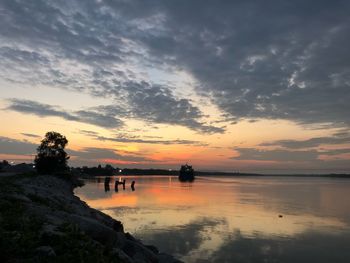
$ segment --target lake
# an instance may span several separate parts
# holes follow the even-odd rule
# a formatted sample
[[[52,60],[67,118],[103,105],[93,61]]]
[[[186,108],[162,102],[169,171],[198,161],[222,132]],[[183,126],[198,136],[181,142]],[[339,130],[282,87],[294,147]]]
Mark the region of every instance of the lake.
[[[186,262],[308,262],[325,262],[329,263],[342,262],[350,263],[350,179],[272,176],[268,177],[217,177],[213,176],[199,177],[192,183],[182,183],[174,176],[125,176],[127,184],[124,191],[121,185],[116,193],[114,189],[114,181],[119,177],[112,177],[110,191],[105,191],[104,176],[85,180],[86,185],[75,190],[75,194],[91,206],[123,222],[125,230],[143,241],[143,243],[155,245],[162,252],[169,253]],[[132,180],[136,180],[135,191],[131,191],[130,184]]]

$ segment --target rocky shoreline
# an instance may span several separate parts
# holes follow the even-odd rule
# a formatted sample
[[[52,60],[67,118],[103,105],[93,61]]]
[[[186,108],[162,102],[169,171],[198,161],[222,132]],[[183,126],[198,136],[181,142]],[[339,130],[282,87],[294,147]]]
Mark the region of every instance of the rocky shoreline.
[[[77,185],[77,181],[68,180],[58,176],[46,175],[30,175],[25,176],[10,176],[0,178],[0,212],[0,262],[60,262],[64,261],[75,262],[125,262],[129,263],[168,262],[181,262],[169,255],[159,252],[156,247],[145,245],[130,234],[124,232],[122,223],[99,211],[91,208],[84,202],[73,194],[73,190]]]

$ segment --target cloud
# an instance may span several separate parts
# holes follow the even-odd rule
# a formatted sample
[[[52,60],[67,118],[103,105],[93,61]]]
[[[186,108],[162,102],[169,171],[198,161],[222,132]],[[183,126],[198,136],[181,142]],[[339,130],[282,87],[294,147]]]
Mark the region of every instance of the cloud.
[[[350,154],[350,148],[346,147],[345,145],[350,143],[350,137],[348,131],[340,130],[342,131],[337,132],[330,136],[318,137],[302,140],[280,140],[262,143],[258,146],[278,147],[274,149],[240,148],[235,149],[240,155],[236,157],[232,157],[232,159],[241,160],[273,161],[280,162],[301,162],[308,163],[317,167],[326,169],[332,167],[348,167],[348,159],[344,158],[344,155]],[[332,145],[332,149],[328,147]],[[321,146],[328,146],[326,148]]]
[[[128,95],[127,98],[129,107],[131,108],[132,115],[140,119],[148,121],[152,123],[161,123],[184,126],[203,133],[223,133],[225,129],[205,124],[197,120],[202,118],[203,114],[198,107],[192,105],[191,100],[183,98],[179,99],[175,97],[169,89],[162,86],[154,85],[145,82],[137,83],[129,82],[124,88]]]
[[[87,136],[96,136],[99,134],[97,132],[88,130],[79,130],[79,133]]]
[[[266,142],[259,145],[264,146],[279,146],[284,148],[295,149],[310,148],[317,147],[321,145],[339,145],[347,143],[350,143],[350,136],[344,136],[334,135],[336,136],[320,137],[312,138],[305,140],[280,140],[272,142]]]
[[[185,145],[206,146],[207,144],[199,141],[187,140],[178,139],[170,140],[156,140],[142,139],[135,137],[128,137],[121,135],[117,135],[114,137],[94,136],[96,140],[107,141],[117,142],[124,143],[132,143],[153,144],[158,144],[171,145],[176,144]]]
[[[314,161],[318,160],[319,152],[315,150],[295,151],[291,151],[279,149],[273,150],[264,150],[252,148],[234,148],[240,155],[236,157],[232,157],[232,159],[239,160],[246,160],[269,161],[281,161],[286,162],[290,161],[295,162],[303,162]]]
[[[165,230],[148,231],[145,228],[145,233],[143,233],[143,240],[148,243],[156,244],[158,248],[163,251],[166,251],[171,254],[177,254],[184,255],[188,254],[192,251],[197,249],[208,239],[206,234],[202,234],[209,229],[215,229],[219,226],[227,226],[227,222],[221,218],[202,218],[196,218],[196,220],[180,226],[174,226],[169,229]],[[139,230],[142,232],[143,229]],[[182,241],[186,240],[186,242]]]
[[[183,126],[201,133],[211,134],[214,133],[223,133],[225,130],[221,127],[211,126],[200,120],[204,117],[204,115],[197,106],[194,106],[191,100],[186,98],[179,98],[175,96],[168,86],[164,85],[157,85],[144,81],[139,82],[133,81],[128,81],[117,84],[117,93],[115,89],[108,91],[108,94],[116,97],[120,96],[123,98],[121,105],[112,105],[96,107],[97,110],[109,114],[116,114],[128,118],[141,120],[150,123],[176,125]]]
[[[123,143],[131,143],[154,144],[158,144],[171,145],[176,144],[183,145],[206,146],[209,144],[199,141],[191,140],[177,139],[167,140],[161,139],[164,137],[158,136],[150,136],[144,135],[146,136],[131,135],[127,133],[118,133],[113,136],[115,137],[111,137],[101,136],[99,133],[91,131],[81,130],[80,129],[80,133],[100,141],[107,141]]]
[[[78,151],[70,149],[66,149],[67,153],[72,156],[78,158],[78,160],[74,159],[69,161],[76,163],[77,161],[83,162],[87,162],[91,164],[96,164],[100,159],[107,160],[123,161],[132,162],[152,162],[153,160],[146,157],[140,155],[130,154],[120,154],[117,150],[105,148],[86,147]],[[32,155],[36,154],[36,150],[39,145],[25,141],[18,140],[6,137],[0,137],[0,154],[17,155]]]
[[[95,161],[95,162],[99,160],[99,159],[110,160],[115,160],[133,162],[145,162],[143,161],[151,162],[152,160],[141,156],[129,155],[123,155],[119,154],[116,150],[112,149],[104,148],[86,147],[79,151],[67,150],[67,152],[73,156],[77,157],[83,161],[86,160]]]
[[[122,120],[118,119],[114,116],[111,115],[101,114],[97,112],[86,110],[80,110],[73,113],[78,116],[79,121],[87,123],[106,128],[118,128],[123,126],[124,124]]]
[[[23,135],[27,137],[34,138],[41,138],[41,136],[35,134],[27,133],[20,133]]]
[[[0,153],[3,154],[25,155],[30,155],[36,153],[36,149],[38,145],[26,141],[22,141],[6,137],[0,137]]]
[[[329,156],[334,155],[349,154],[350,154],[350,148],[341,148],[341,149],[325,150],[320,152],[320,154],[329,155]]]
[[[111,96],[124,105],[129,117],[140,119],[148,122],[181,125],[202,133],[222,133],[225,129],[206,124],[199,120],[204,116],[199,109],[187,99],[175,97],[165,85],[154,85],[145,81],[134,73],[132,68],[126,68],[125,64],[130,64],[130,60],[139,60],[145,56],[138,53],[142,46],[137,39],[133,39],[131,28],[120,14],[115,14],[116,10],[108,11],[107,7],[93,2],[84,4],[80,2],[58,5],[54,2],[39,1],[36,5],[25,3],[11,3],[6,0],[3,4],[4,22],[9,24],[6,30],[0,30],[0,36],[4,41],[4,46],[0,48],[0,56],[3,62],[0,66],[3,70],[3,78],[11,82],[36,85],[40,84],[76,90],[85,90],[97,96]],[[101,124],[104,126],[109,123],[107,119]],[[75,118],[69,114],[63,118]],[[93,125],[97,120],[92,115]],[[19,44],[14,46],[13,40]],[[99,32],[98,36],[92,31]],[[84,118],[86,113],[81,112]],[[27,19],[23,16],[32,18]]]
[[[231,157],[231,159],[238,160],[247,160],[262,161],[287,162],[306,162],[315,164],[319,164],[321,162],[327,162],[327,160],[323,161],[320,157],[321,155],[328,156],[332,156],[344,154],[350,154],[350,149],[348,148],[337,149],[321,150],[312,149],[304,150],[297,150],[275,149],[271,150],[252,148],[235,148],[234,150],[238,152],[240,156]],[[343,158],[339,158],[339,160],[343,160],[347,162],[348,160]]]
[[[316,5],[300,1],[289,2],[281,1],[273,3],[273,8],[258,1],[224,1],[219,3],[210,3],[200,4],[196,2],[181,5],[169,3],[149,5],[149,12],[160,12],[164,14],[163,31],[159,34],[147,34],[143,39],[151,53],[160,60],[185,68],[199,80],[198,91],[210,94],[213,102],[232,120],[245,118],[286,119],[305,124],[320,123],[350,124],[348,116],[349,110],[349,79],[350,73],[348,45],[350,41],[350,23],[346,11],[350,6],[346,1],[329,2],[321,1]]]
[[[123,126],[123,121],[122,121],[114,116],[106,114],[102,114],[95,111],[87,110],[82,110],[73,112],[69,112],[65,111],[57,106],[48,105],[29,100],[15,99],[10,99],[10,104],[7,108],[7,110],[11,110],[19,112],[28,114],[32,114],[41,117],[59,117],[65,119],[65,120],[81,122],[91,124],[105,128],[114,128]]]
[[[189,98],[181,98],[168,91],[173,88],[159,82],[157,77],[149,77],[145,71],[155,69],[171,74],[177,71],[183,71],[192,76],[198,84],[194,86],[198,94],[205,96],[221,110],[226,120],[234,122],[243,119],[285,119],[303,124],[328,123],[341,126],[349,126],[350,98],[350,54],[348,50],[350,35],[349,1],[318,1],[317,4],[301,0],[293,1],[282,0],[267,4],[260,1],[223,1],[219,3],[207,1],[146,1],[141,0],[125,1],[74,1],[64,2],[39,0],[34,2],[5,0],[1,2],[0,33],[0,77],[5,80],[31,86],[44,85],[89,92],[98,96],[108,96],[113,93],[113,99],[120,103],[125,97],[131,115],[149,122],[181,125],[203,133],[222,133],[224,128],[210,126],[202,121],[203,114]]]

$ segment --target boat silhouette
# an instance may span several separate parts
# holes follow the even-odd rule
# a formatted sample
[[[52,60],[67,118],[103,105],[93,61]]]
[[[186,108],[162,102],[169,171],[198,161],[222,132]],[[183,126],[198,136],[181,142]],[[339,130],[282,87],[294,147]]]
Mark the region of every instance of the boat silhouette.
[[[180,170],[179,173],[179,180],[182,181],[188,181],[192,182],[195,178],[194,174],[194,170],[191,165],[185,164],[187,165],[182,165]]]

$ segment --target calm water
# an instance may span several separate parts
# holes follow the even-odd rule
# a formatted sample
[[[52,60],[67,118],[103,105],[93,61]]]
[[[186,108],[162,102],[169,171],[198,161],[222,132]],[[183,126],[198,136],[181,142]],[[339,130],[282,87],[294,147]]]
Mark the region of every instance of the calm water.
[[[85,186],[76,190],[76,194],[91,206],[98,209],[123,222],[125,230],[131,233],[145,243],[157,246],[160,250],[174,255],[186,262],[308,262],[328,262],[350,262],[350,179],[307,178],[289,177],[197,177],[194,183],[180,183],[176,177],[164,176],[143,176],[141,177],[125,177],[128,183],[125,192],[120,185],[118,193],[114,191],[114,177],[111,182],[111,191],[105,192],[103,178],[87,180]],[[136,180],[135,191],[130,190],[130,182]]]

